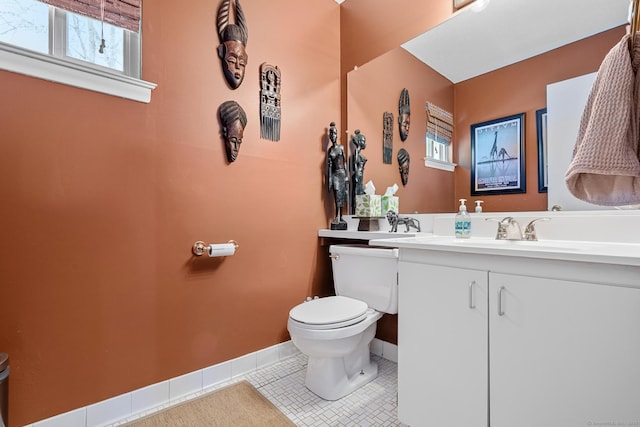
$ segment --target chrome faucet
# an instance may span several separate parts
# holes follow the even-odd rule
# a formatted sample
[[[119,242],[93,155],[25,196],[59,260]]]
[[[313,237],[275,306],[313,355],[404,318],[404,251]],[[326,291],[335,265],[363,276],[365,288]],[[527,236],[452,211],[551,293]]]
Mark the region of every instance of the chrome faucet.
[[[486,220],[497,221],[498,223],[498,227],[496,236],[496,240],[522,240],[522,232],[519,223],[512,217],[506,217],[501,220],[498,220],[494,218],[486,218]]]
[[[547,217],[542,217],[544,218],[539,218],[532,220],[526,227],[522,238],[523,240],[534,241],[538,241],[537,236],[534,224],[538,221],[546,221],[551,219]]]
[[[525,229],[524,234],[517,220],[510,216],[499,220],[495,218],[487,218],[485,219],[498,222],[498,227],[496,235],[496,240],[520,240],[535,241],[537,240],[537,236],[535,228],[535,223],[538,221],[545,221],[551,218],[538,218],[529,222]]]

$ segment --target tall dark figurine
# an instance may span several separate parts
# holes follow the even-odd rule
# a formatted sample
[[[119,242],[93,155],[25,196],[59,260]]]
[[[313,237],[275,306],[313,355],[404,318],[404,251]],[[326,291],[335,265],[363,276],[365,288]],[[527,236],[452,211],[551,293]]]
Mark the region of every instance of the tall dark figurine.
[[[222,128],[222,134],[225,144],[227,159],[230,163],[236,161],[243,138],[244,129],[247,122],[246,113],[238,103],[234,101],[226,101],[219,106],[219,115]]]
[[[226,81],[232,89],[238,88],[242,82],[245,74],[245,69],[248,59],[246,48],[248,37],[248,32],[245,18],[242,9],[238,0],[234,0],[235,10],[236,24],[229,24],[229,18],[231,7],[231,0],[223,0],[218,10],[217,19],[217,26],[220,42],[220,44],[217,49],[219,57],[222,61],[222,66]]]
[[[331,230],[347,230],[347,224],[342,217],[342,209],[347,200],[348,194],[348,181],[346,167],[347,162],[344,147],[337,142],[338,134],[337,129],[334,122],[331,121],[329,129],[329,139],[332,145],[328,148],[327,159],[328,166],[327,175],[328,190],[333,193],[336,213],[331,225]]]
[[[351,203],[353,213],[355,213],[355,196],[358,195],[365,194],[363,181],[364,169],[367,159],[361,154],[361,150],[366,149],[366,137],[360,133],[360,130],[356,129],[351,140],[355,147],[354,153],[352,156],[352,172],[353,188],[352,205]]]
[[[353,157],[353,161],[354,187],[355,195],[365,194],[363,181],[364,169],[367,159],[360,152],[366,148],[366,137],[360,133],[360,130],[356,129],[355,133],[352,137],[352,141],[355,147],[355,151]]]
[[[408,89],[404,88],[401,93],[399,101],[399,113],[398,117],[399,127],[399,131],[400,137],[403,142],[407,139],[409,133],[410,125],[410,101]]]
[[[397,156],[398,162],[400,175],[403,186],[405,186],[408,182],[409,177],[410,157],[408,152],[404,149],[399,149]]]

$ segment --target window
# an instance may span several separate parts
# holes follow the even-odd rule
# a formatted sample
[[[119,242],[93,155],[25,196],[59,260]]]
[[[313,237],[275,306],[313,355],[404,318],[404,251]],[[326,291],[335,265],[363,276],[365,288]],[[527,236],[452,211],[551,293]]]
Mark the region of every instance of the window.
[[[0,0],[0,41],[42,53],[49,54],[49,6],[38,1],[32,0],[18,1],[20,0]]]
[[[124,44],[124,30],[105,23],[103,28],[99,21],[69,12],[65,14],[66,19],[65,32],[66,40],[64,51],[67,57],[110,68],[121,72],[125,72],[124,61],[124,49],[130,47]],[[138,67],[134,67],[135,78],[140,76],[137,72]],[[128,65],[126,74],[131,73],[132,66]],[[101,44],[104,36],[105,43]]]
[[[450,144],[439,139],[437,135],[434,135],[432,138],[427,135],[427,157],[431,158],[431,159],[443,162],[449,162],[450,160],[449,146]]]
[[[16,72],[145,102],[150,102],[150,91],[155,88],[154,84],[139,80],[141,75],[140,34],[100,20],[54,7],[37,0],[0,0],[0,68]]]
[[[451,162],[452,156],[452,149],[453,119],[452,114],[428,102],[426,105],[427,125],[426,142],[426,151],[425,166],[445,170],[452,172],[456,165]]]

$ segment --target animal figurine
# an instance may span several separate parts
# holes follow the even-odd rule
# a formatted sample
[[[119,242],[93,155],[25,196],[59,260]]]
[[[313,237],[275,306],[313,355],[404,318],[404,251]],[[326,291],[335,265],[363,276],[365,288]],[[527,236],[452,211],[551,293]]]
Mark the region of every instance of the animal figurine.
[[[397,232],[398,225],[405,225],[406,228],[405,233],[409,231],[411,227],[415,228],[419,233],[421,230],[420,223],[417,219],[409,217],[399,217],[395,211],[391,210],[387,212],[387,219],[391,227],[390,232]]]

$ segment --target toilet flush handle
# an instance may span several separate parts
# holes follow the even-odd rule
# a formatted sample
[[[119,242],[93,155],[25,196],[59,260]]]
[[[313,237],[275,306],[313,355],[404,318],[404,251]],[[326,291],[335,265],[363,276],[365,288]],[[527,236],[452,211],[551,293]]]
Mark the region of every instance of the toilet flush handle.
[[[329,256],[332,260],[336,260],[336,261],[340,259],[340,258],[339,254],[332,254]]]

